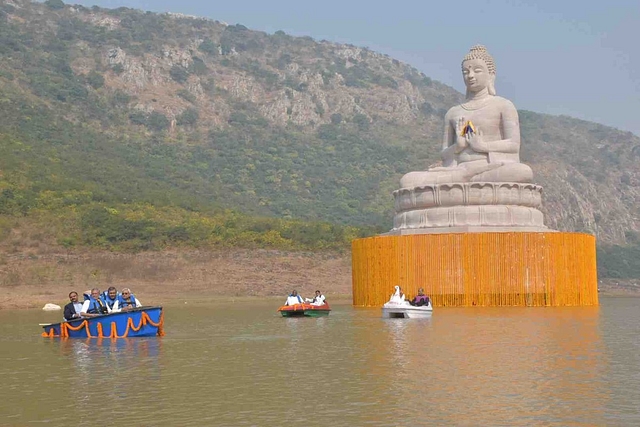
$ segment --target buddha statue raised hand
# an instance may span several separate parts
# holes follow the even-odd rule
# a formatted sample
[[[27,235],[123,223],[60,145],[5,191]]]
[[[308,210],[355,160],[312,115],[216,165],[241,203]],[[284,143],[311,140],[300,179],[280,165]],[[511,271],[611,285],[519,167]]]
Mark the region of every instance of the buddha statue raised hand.
[[[520,162],[519,156],[520,144],[520,135],[518,113],[512,102],[496,95],[494,84],[496,72],[494,61],[484,46],[477,45],[471,48],[462,63],[462,72],[466,88],[466,100],[462,104],[452,107],[445,115],[444,139],[441,154],[443,166],[432,168],[426,171],[416,171],[408,173],[401,178],[401,188],[409,188],[435,184],[470,182],[502,182],[531,183],[533,175],[531,168]]]

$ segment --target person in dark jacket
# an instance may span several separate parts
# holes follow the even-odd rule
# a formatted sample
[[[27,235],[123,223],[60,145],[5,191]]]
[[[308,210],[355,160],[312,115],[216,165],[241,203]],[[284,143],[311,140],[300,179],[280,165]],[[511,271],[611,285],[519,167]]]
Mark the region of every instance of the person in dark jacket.
[[[78,294],[75,290],[69,293],[70,303],[64,307],[64,317],[67,321],[79,318],[81,317],[80,313],[82,308],[82,303],[78,301]]]
[[[420,306],[429,305],[430,300],[429,297],[424,294],[423,288],[419,288],[417,296],[411,301],[411,305],[416,306]]]

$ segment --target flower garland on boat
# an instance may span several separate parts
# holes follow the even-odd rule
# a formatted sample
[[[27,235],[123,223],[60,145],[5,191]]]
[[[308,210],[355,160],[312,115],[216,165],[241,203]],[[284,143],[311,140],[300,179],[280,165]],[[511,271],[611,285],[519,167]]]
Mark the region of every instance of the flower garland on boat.
[[[97,326],[98,336],[93,336],[91,335],[88,322],[86,319],[77,326],[73,326],[68,323],[60,323],[60,335],[55,335],[53,327],[48,333],[44,332],[42,334],[43,337],[56,337],[65,338],[69,337],[69,330],[76,331],[86,327],[87,338],[127,338],[130,330],[139,331],[144,325],[149,324],[158,328],[158,336],[165,336],[163,327],[164,321],[164,312],[162,312],[159,321],[156,323],[152,321],[149,315],[145,312],[143,312],[138,327],[134,326],[132,317],[127,319],[127,327],[123,335],[118,336],[116,322],[111,322],[111,334],[108,336],[104,336],[103,331],[102,324],[98,323]]]

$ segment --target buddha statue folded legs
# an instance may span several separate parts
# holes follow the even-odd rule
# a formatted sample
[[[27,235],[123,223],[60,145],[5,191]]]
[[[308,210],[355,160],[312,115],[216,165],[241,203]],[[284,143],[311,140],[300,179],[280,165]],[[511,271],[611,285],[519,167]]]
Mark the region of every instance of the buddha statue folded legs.
[[[409,172],[401,178],[400,185],[401,188],[409,188],[432,184],[437,184],[461,182],[513,182],[528,183],[532,181],[533,175],[532,169],[528,165],[521,163],[490,163],[480,160],[463,163],[464,164],[456,167],[442,167],[429,169],[428,171],[419,171]]]

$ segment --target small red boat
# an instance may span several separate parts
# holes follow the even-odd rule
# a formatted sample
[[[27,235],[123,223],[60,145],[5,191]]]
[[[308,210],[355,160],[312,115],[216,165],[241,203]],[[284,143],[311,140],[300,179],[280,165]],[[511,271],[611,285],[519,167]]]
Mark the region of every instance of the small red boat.
[[[328,304],[326,303],[322,305],[315,305],[308,303],[301,303],[299,304],[291,305],[287,305],[281,306],[278,310],[282,315],[284,317],[315,317],[328,316],[331,310]]]

